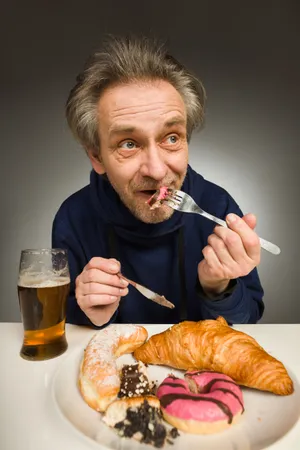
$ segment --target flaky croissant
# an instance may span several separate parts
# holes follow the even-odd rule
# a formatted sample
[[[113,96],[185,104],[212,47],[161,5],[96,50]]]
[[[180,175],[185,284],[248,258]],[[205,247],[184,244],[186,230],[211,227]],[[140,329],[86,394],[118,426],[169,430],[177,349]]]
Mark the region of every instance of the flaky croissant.
[[[144,363],[164,365],[183,370],[209,370],[223,373],[229,376],[238,384],[257,389],[271,392],[280,395],[287,395],[293,392],[293,382],[289,376],[283,364],[267,353],[251,336],[231,328],[222,316],[215,320],[205,320],[197,322],[187,321],[174,325],[162,333],[154,335],[144,344],[135,350],[134,357]]]

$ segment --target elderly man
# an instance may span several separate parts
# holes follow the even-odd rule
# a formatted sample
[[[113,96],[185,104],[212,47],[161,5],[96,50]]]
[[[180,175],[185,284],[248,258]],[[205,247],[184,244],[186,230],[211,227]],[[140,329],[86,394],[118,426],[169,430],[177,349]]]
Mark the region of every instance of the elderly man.
[[[102,327],[112,322],[155,323],[174,323],[185,319],[196,320],[215,318],[220,314],[230,323],[256,323],[263,314],[263,293],[256,267],[260,261],[260,246],[258,237],[254,230],[256,218],[251,214],[244,216],[236,203],[225,190],[206,180],[188,165],[188,143],[193,131],[203,123],[205,93],[201,82],[154,40],[134,38],[110,38],[105,41],[102,48],[90,59],[69,96],[66,107],[67,120],[73,133],[85,149],[92,165],[90,184],[68,198],[59,209],[53,224],[52,245],[68,249],[71,278],[71,288],[67,309],[67,320],[71,323]],[[166,205],[152,211],[146,202],[154,191],[163,186],[183,190],[193,197],[203,209],[227,221],[228,228],[221,227],[201,216],[176,212]],[[175,305],[174,309],[165,308],[145,298],[120,276],[120,272],[125,276],[164,296]]]

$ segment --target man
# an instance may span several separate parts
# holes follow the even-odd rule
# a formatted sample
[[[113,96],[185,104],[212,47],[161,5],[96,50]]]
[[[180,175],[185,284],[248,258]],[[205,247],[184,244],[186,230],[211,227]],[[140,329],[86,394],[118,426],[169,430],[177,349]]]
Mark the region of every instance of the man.
[[[256,323],[263,314],[263,294],[256,268],[260,261],[260,246],[258,237],[254,230],[256,219],[252,214],[244,216],[238,206],[228,193],[216,185],[205,180],[188,165],[188,143],[193,131],[203,123],[205,93],[200,81],[165,51],[163,46],[149,39],[109,38],[88,62],[68,98],[66,112],[69,126],[86,151],[92,165],[90,184],[66,200],[59,209],[53,224],[52,245],[68,249],[71,278],[71,288],[67,310],[67,320],[71,323],[101,327],[113,322],[154,323],[173,323],[186,319],[194,321],[222,316],[230,323]],[[165,205],[152,211],[146,202],[154,191],[162,186],[179,189],[189,193],[203,209],[227,221],[228,228],[217,226],[212,222],[198,215],[179,213]],[[121,277],[120,273],[162,295],[176,305],[174,309],[165,308],[145,298]]]

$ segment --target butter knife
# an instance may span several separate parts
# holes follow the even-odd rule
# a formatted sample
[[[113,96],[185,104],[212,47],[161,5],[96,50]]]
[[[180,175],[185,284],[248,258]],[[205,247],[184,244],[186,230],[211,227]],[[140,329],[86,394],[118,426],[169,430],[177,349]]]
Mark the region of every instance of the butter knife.
[[[175,308],[175,305],[169,301],[164,297],[137,283],[136,282],[129,279],[120,273],[118,275],[119,277],[124,279],[130,284],[134,287],[143,295],[147,298],[163,306],[167,307],[171,309]]]

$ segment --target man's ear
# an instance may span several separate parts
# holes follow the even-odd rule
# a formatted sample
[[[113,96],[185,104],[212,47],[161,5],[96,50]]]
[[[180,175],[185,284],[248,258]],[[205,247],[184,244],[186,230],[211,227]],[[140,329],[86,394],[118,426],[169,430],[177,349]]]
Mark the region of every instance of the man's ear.
[[[92,165],[92,166],[96,173],[100,174],[98,175],[103,175],[106,171],[103,164],[101,157],[99,153],[97,155],[94,151],[90,150],[87,150],[87,153]]]

